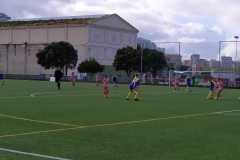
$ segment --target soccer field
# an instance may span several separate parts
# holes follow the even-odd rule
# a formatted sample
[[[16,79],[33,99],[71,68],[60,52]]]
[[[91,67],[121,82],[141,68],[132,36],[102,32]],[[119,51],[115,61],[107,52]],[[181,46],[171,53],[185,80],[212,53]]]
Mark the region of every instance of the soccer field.
[[[31,81],[16,81],[8,80],[4,87],[0,88],[0,160],[49,160],[53,159],[58,160],[236,160],[240,158],[240,102],[238,98],[240,95],[240,90],[225,90],[223,99],[219,101],[209,101],[205,99],[208,92],[208,88],[194,88],[192,93],[185,93],[184,89],[177,93],[173,93],[168,87],[150,86],[141,86],[141,101],[137,102],[133,101],[125,101],[125,97],[128,91],[127,85],[122,85],[118,88],[111,87],[111,98],[107,99],[103,98],[101,87],[97,87],[93,84],[83,83],[78,83],[76,87],[72,87],[69,83],[64,83],[62,91],[57,91],[55,85],[49,82]]]

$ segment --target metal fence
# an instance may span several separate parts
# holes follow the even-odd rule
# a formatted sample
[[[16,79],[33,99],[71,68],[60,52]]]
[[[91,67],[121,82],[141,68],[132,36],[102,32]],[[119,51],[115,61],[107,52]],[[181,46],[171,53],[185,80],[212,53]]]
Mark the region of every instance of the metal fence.
[[[11,80],[31,80],[46,81],[50,81],[50,78],[54,76],[50,74],[31,75],[11,74],[0,74],[0,80],[8,79]],[[168,75],[164,74],[166,75],[161,74],[163,75],[149,76],[142,76],[141,79],[141,84],[148,85],[150,85],[171,86],[171,79],[173,79],[173,77],[170,79]],[[97,81],[102,81],[103,77],[106,74],[102,74],[97,78],[96,79],[96,74],[86,74],[80,75],[82,74],[76,74],[75,78],[77,82],[87,82],[94,83]],[[227,79],[222,79],[226,88],[240,88],[240,79],[232,80],[225,78]],[[117,82],[121,84],[127,84],[133,79],[130,77],[125,76],[127,75],[117,75],[116,78],[117,78]],[[199,82],[193,87],[207,87],[208,85],[208,80],[203,77],[198,80]],[[179,79],[179,83],[182,87],[186,85],[186,77],[180,77]],[[64,76],[61,81],[71,81],[72,77],[70,76]],[[108,75],[111,83],[112,81],[113,83],[113,77],[116,75]]]

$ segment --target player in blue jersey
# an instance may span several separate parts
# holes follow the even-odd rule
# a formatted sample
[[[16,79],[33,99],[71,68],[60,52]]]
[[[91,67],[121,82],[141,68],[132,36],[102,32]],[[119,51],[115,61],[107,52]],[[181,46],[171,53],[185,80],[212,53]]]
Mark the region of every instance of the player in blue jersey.
[[[190,77],[189,76],[186,80],[186,90],[187,92],[191,92],[192,81]]]
[[[212,100],[214,97],[215,88],[215,84],[214,80],[209,80],[209,93],[207,97],[208,100]]]
[[[5,83],[4,75],[2,74],[0,74],[1,87],[3,87]]]
[[[126,100],[129,100],[131,95],[135,94],[134,95],[134,99],[135,101],[139,101],[139,97],[138,99],[139,94],[140,80],[139,76],[137,73],[134,78],[130,84],[129,85],[129,90],[130,90],[126,98]]]

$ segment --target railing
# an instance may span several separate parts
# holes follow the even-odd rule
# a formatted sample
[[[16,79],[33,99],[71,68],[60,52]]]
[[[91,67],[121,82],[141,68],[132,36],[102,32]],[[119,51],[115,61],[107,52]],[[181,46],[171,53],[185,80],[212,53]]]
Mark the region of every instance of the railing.
[[[32,80],[45,81],[49,81],[50,79],[53,75],[47,74],[33,75],[13,74],[0,74],[0,80],[6,79],[19,80]],[[157,76],[157,78],[147,77],[141,79],[141,84],[148,85],[155,85],[168,86],[169,84],[169,78],[165,76],[163,77]],[[86,75],[86,76],[79,77],[81,76],[76,76],[76,81],[81,82],[88,82],[95,83],[96,81],[96,75]],[[226,88],[240,88],[240,78],[239,80],[231,81],[226,79],[225,81],[224,79],[224,84]],[[132,79],[126,76],[118,76],[117,78],[117,82],[123,84],[128,84],[131,80]],[[208,85],[208,81],[202,79],[202,80],[198,82],[195,86],[196,87],[207,87]],[[179,85],[182,86],[186,86],[185,79],[180,79],[179,81]],[[71,77],[69,76],[64,76],[62,79],[62,81],[71,81]],[[112,82],[112,76],[108,76],[110,77],[110,82]],[[101,78],[98,80],[101,81]]]

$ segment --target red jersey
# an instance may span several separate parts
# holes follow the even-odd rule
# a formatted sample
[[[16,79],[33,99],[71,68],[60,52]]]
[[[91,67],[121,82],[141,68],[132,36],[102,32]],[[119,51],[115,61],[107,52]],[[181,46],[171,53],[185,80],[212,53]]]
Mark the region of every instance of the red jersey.
[[[109,79],[108,78],[104,78],[103,81],[103,92],[105,97],[108,97],[109,93]]]
[[[224,85],[222,81],[218,81],[217,86],[218,84],[218,89],[222,90],[223,88],[224,90]]]
[[[103,86],[104,88],[108,88],[109,84],[109,79],[107,78],[108,79],[104,78],[103,81]]]
[[[179,84],[179,80],[175,79],[177,80],[173,80],[172,83],[173,86],[178,86]]]

